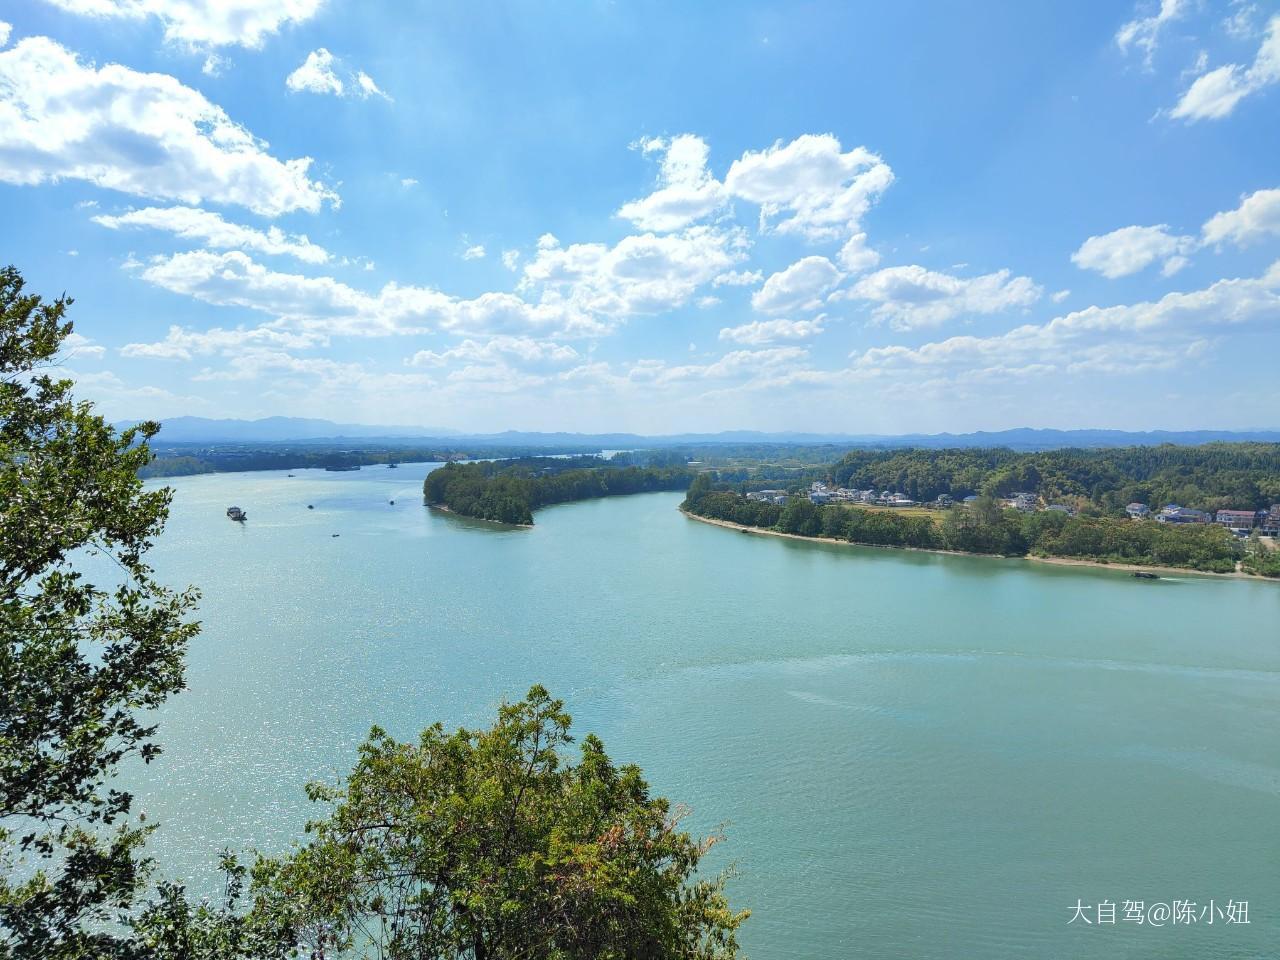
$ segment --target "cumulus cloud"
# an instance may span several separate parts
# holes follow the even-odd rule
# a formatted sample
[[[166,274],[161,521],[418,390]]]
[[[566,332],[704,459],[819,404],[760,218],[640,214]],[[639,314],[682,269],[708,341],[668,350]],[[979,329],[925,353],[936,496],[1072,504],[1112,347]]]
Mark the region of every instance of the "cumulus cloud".
[[[502,250],[501,259],[504,267],[511,271],[517,270],[521,255],[519,250],[513,249]]]
[[[762,271],[757,270],[753,271],[729,271],[714,277],[712,282],[714,287],[729,286],[752,286],[760,283],[763,277]]]
[[[880,260],[880,255],[874,250],[867,247],[867,237],[865,233],[857,233],[849,238],[839,251],[837,259],[844,270],[850,273],[862,273],[877,266]]]
[[[320,8],[325,0],[45,0],[50,4],[71,13],[103,19],[143,19],[153,16],[163,24],[166,40],[197,48],[201,47],[235,45],[256,49],[261,47],[265,38],[276,33],[283,25],[308,21]]]
[[[99,359],[105,355],[106,348],[90,339],[78,333],[72,332],[63,340],[62,351],[70,359],[83,358],[90,358]]]
[[[887,320],[893,328],[902,330],[939,325],[955,317],[970,314],[991,314],[1017,307],[1026,307],[1038,301],[1044,290],[1026,276],[1011,277],[1009,270],[1003,270],[972,278],[962,278],[912,265],[882,269],[863,278],[842,294],[848,298],[876,302],[874,317]]]
[[[1153,56],[1157,47],[1160,33],[1168,24],[1184,15],[1191,4],[1187,0],[1160,0],[1158,9],[1151,15],[1134,19],[1123,24],[1116,34],[1115,40],[1121,51],[1128,52],[1132,47],[1142,51],[1145,65],[1150,68]]]
[[[1202,74],[1193,82],[1170,112],[1171,117],[1192,122],[1205,119],[1220,119],[1230,115],[1241,100],[1280,81],[1280,14],[1270,19],[1262,42],[1252,65],[1246,67],[1236,64],[1228,64]]]
[[[12,28],[8,22],[0,21],[0,47],[5,46],[8,42]]]
[[[640,141],[637,146],[646,154],[660,154],[659,187],[647,197],[624,204],[618,211],[618,216],[631,221],[642,230],[665,232],[681,229],[717,210],[724,202],[724,186],[713,178],[707,168],[709,149],[704,140],[691,134],[682,134],[669,139],[651,138]]]
[[[1072,254],[1071,259],[1078,267],[1094,271],[1112,279],[1131,275],[1158,261],[1163,261],[1165,275],[1171,275],[1187,263],[1185,255],[1195,249],[1196,242],[1194,237],[1174,235],[1167,224],[1151,226],[1128,226],[1100,236],[1091,236]]]
[[[562,303],[529,303],[514,294],[486,293],[472,299],[457,298],[431,288],[388,283],[375,294],[358,290],[331,277],[310,277],[270,270],[239,251],[224,252],[195,251],[154,259],[140,275],[153,285],[215,305],[241,307],[265,313],[291,329],[317,335],[376,336],[430,332],[436,330],[460,333],[492,333],[563,330],[568,336],[600,332],[600,323]]]
[[[629,368],[627,378],[633,382],[652,383],[661,385],[689,381],[714,380],[771,380],[783,375],[808,358],[807,349],[800,347],[775,347],[766,349],[733,351],[710,363],[669,365],[661,361],[638,361]]]
[[[1241,204],[1235,210],[1218,213],[1202,226],[1203,243],[1217,245],[1228,242],[1243,247],[1268,237],[1280,235],[1280,189],[1264,189],[1242,198]]]
[[[1093,306],[1061,316],[1043,324],[1030,324],[990,337],[958,336],[916,347],[892,346],[873,348],[855,356],[853,370],[865,376],[878,377],[907,373],[970,378],[1043,374],[1050,371],[1115,373],[1168,368],[1205,352],[1209,330],[1221,326],[1280,322],[1280,265],[1278,261],[1259,279],[1223,279],[1202,290],[1169,294],[1159,300],[1107,307]]]
[[[277,349],[293,349],[308,348],[328,343],[323,335],[301,333],[262,326],[251,328],[240,327],[233,329],[216,327],[201,332],[173,325],[162,340],[153,342],[135,342],[124,345],[119,352],[123,357],[170,360],[190,360],[194,357],[219,353],[238,354],[246,350],[266,348]]]
[[[559,302],[612,321],[638,314],[655,314],[679,307],[690,301],[698,289],[735,266],[744,258],[745,239],[739,231],[696,226],[677,234],[645,234],[626,237],[613,246],[597,243],[581,243],[563,247],[549,234],[539,240],[536,256],[525,265],[520,286],[521,292],[542,291],[542,303]]]
[[[80,179],[102,187],[142,196],[194,204],[206,201],[243,206],[267,217],[295,210],[317,211],[327,201],[337,204],[336,194],[308,178],[309,158],[280,161],[266,152],[268,147],[201,94],[164,74],[140,73],[114,63],[99,68],[81,63],[76,55],[49,38],[32,37],[0,53],[0,181],[26,186],[64,179]]]
[[[357,97],[364,99],[375,95],[390,99],[365,72],[351,68],[325,48],[318,48],[310,53],[299,67],[286,77],[286,87],[293,92],[305,92],[342,97]],[[402,179],[402,184],[409,185]]]
[[[845,152],[834,135],[802,135],[784,146],[781,141],[760,152],[747,151],[731,165],[723,183],[730,194],[760,206],[762,227],[777,219],[772,229],[784,234],[795,234],[814,241],[838,239],[857,233],[857,225],[875,200],[893,181],[893,172],[878,156],[861,146]]]
[[[477,244],[466,247],[462,255],[462,259],[468,260],[483,259],[486,255],[486,248],[481,244]]]
[[[808,256],[770,276],[761,288],[752,297],[752,306],[759,311],[768,313],[788,311],[818,309],[822,304],[822,299],[841,279],[840,271],[826,258],[821,256]]]
[[[92,218],[94,222],[110,229],[141,228],[165,231],[183,239],[197,241],[211,248],[251,250],[272,255],[289,255],[307,263],[320,264],[329,262],[330,254],[303,235],[289,235],[274,226],[262,231],[229,222],[216,213],[196,208],[179,206],[167,208],[151,207],[118,215],[99,215]]]
[[[750,345],[759,345],[782,340],[801,340],[816,336],[823,332],[823,316],[814,319],[802,320],[772,319],[752,322],[734,327],[722,328],[719,332],[719,339]]]
[[[483,341],[468,339],[449,349],[439,352],[424,350],[416,352],[406,361],[409,365],[439,367],[458,360],[468,363],[497,363],[514,359],[523,365],[537,365],[544,364],[561,365],[580,360],[580,354],[571,346],[546,340],[537,340],[529,337],[499,336]]]

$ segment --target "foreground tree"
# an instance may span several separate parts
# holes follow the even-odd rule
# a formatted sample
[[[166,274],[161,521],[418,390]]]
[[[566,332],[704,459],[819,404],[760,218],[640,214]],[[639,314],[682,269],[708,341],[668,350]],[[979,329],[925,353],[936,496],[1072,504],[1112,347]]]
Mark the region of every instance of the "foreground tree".
[[[257,864],[255,913],[289,925],[317,958],[355,949],[362,956],[385,958],[500,960],[605,960],[626,958],[712,960],[737,956],[735,931],[748,914],[730,909],[724,891],[724,877],[696,877],[699,862],[718,837],[700,840],[679,829],[680,813],[650,793],[638,767],[615,767],[594,735],[584,738],[576,764],[561,753],[570,742],[570,718],[541,686],[532,688],[524,702],[503,706],[492,729],[447,734],[439,724],[425,730],[416,744],[399,743],[377,728],[361,748],[356,768],[343,788],[308,787],[311,798],[335,804],[331,816],[308,827],[315,839],[286,859]]]
[[[149,423],[118,433],[70,394],[71,383],[46,372],[73,328],[65,318],[69,298],[48,302],[23,292],[23,278],[11,267],[0,269],[0,795],[0,957],[106,958],[136,955],[134,937],[120,924],[144,887],[149,865],[140,852],[148,828],[130,821],[131,795],[110,785],[119,763],[131,755],[150,762],[159,752],[143,714],[183,686],[183,651],[198,627],[187,618],[196,599],[193,591],[173,592],[157,583],[143,557],[167,518],[169,491],[145,491],[136,473],[151,458],[145,443],[158,427]],[[108,581],[94,584],[82,571],[101,569]]]

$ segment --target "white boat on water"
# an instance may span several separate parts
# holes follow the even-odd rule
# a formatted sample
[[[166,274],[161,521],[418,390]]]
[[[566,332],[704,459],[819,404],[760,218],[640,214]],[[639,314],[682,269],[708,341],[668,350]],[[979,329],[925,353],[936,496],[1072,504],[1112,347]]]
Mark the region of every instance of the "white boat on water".
[[[232,506],[227,508],[226,513],[227,517],[237,522],[243,522],[247,519],[247,515],[239,506]]]

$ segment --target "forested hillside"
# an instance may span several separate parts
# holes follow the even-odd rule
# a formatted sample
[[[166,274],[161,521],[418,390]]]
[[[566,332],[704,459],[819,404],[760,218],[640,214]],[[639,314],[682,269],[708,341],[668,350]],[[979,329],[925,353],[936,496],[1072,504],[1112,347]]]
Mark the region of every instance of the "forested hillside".
[[[1087,450],[1074,448],[1021,454],[1004,448],[850,452],[831,467],[831,477],[839,486],[899,490],[915,500],[927,501],[945,493],[958,499],[973,494],[1000,497],[1021,490],[1039,493],[1046,501],[1086,499],[1105,512],[1118,514],[1129,501],[1158,505],[1174,503],[1201,509],[1261,509],[1280,502],[1280,443],[1217,443],[1194,447],[1169,445]]]

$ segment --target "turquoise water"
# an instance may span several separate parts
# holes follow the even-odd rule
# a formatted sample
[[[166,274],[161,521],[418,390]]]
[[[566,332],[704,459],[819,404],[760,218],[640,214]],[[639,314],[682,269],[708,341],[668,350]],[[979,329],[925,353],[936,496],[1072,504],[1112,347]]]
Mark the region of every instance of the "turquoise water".
[[[657,791],[691,806],[693,829],[728,824],[718,863],[737,862],[733,901],[754,911],[741,937],[752,958],[1274,958],[1280,927],[1280,585],[1190,578],[1144,583],[1115,572],[803,543],[747,535],[687,520],[675,510],[680,494],[655,494],[558,506],[539,512],[534,530],[509,530],[427,511],[419,497],[424,465],[391,470],[237,474],[178,479],[172,519],[153,556],[165,579],[201,586],[204,630],[190,651],[189,689],[163,711],[164,756],[139,779],[140,806],[163,823],[151,849],[166,867],[204,888],[221,847],[283,849],[312,814],[301,785],[347,771],[356,745],[375,722],[406,739],[427,723],[484,724],[498,703],[540,682],[566,701],[580,733],[599,732],[614,758],[640,763]],[[1076,903],[1248,900],[1249,925],[1070,925]],[[224,518],[231,503],[247,509],[245,526]]]

